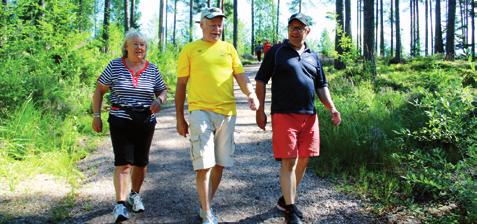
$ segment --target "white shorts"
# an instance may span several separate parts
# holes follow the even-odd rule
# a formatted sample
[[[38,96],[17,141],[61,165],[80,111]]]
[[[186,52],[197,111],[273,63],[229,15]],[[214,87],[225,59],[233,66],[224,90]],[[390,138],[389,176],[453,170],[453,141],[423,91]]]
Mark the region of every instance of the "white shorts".
[[[234,137],[234,131],[236,119],[236,116],[228,116],[219,114],[214,112],[199,110],[195,110],[190,113],[189,123],[191,148],[190,149],[190,154],[194,170],[198,170],[210,168],[216,165],[227,167],[233,166],[233,161],[232,156],[235,150]]]

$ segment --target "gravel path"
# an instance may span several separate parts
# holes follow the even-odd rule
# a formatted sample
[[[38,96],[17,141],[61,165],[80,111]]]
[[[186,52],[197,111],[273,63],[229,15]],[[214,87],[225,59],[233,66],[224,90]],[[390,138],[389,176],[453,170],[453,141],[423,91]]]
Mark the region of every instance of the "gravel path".
[[[238,114],[235,137],[236,147],[236,162],[233,168],[225,169],[222,182],[214,200],[214,207],[221,223],[284,223],[283,215],[274,206],[280,194],[278,178],[279,163],[273,160],[271,149],[271,137],[270,124],[265,132],[259,129],[255,123],[255,112],[248,110],[246,101],[236,85],[235,91],[238,98]],[[189,141],[176,133],[175,124],[175,112],[173,106],[162,110],[158,118],[158,123],[151,148],[149,171],[141,192],[143,196],[146,208],[144,213],[132,214],[131,219],[123,223],[199,223],[197,212],[199,207],[195,189],[195,177],[189,157]],[[114,201],[114,190],[112,181],[113,163],[112,151],[109,138],[99,149],[80,162],[80,166],[85,175],[84,181],[79,189],[75,193],[77,201],[71,212],[72,217],[63,223],[113,223],[111,213]],[[308,171],[299,190],[298,206],[303,210],[307,218],[305,223],[375,223],[375,219],[364,211],[361,202],[336,191],[334,185],[312,174]],[[246,71],[252,80],[258,68],[257,65],[246,66]]]

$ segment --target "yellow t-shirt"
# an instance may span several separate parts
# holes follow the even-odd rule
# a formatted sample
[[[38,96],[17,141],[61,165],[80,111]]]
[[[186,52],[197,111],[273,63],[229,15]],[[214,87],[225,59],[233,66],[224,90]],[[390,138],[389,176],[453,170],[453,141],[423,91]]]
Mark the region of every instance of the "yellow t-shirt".
[[[225,115],[236,115],[236,108],[234,92],[233,90],[234,74],[239,74],[244,72],[243,66],[233,45],[220,40],[214,43],[207,42],[202,40],[198,40],[184,46],[179,56],[178,63],[178,77],[189,77],[187,90],[188,106],[189,111],[198,110],[205,110],[214,112]]]

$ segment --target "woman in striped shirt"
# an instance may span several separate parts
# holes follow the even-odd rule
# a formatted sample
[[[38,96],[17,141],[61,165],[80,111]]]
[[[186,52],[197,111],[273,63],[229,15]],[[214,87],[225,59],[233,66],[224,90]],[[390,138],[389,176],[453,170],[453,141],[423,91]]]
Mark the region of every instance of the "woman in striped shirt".
[[[93,96],[93,119],[92,126],[95,132],[102,132],[101,107],[104,94],[110,90],[110,98],[111,106],[108,119],[115,160],[114,183],[117,203],[114,208],[113,215],[115,222],[123,221],[129,218],[126,203],[130,204],[133,212],[144,212],[144,206],[139,192],[146,173],[150,147],[156,123],[155,113],[159,113],[162,103],[166,102],[167,88],[156,65],[149,63],[146,59],[147,44],[143,35],[139,31],[131,30],[126,35],[122,49],[123,57],[112,60],[98,78],[97,86]],[[129,179],[131,179],[131,192],[128,188]]]

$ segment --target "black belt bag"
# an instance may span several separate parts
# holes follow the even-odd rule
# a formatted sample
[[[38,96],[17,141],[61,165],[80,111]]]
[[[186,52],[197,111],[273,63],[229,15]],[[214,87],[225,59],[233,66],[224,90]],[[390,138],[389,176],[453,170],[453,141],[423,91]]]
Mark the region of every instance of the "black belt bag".
[[[149,107],[125,107],[118,105],[114,105],[112,106],[117,107],[123,110],[129,115],[132,120],[132,122],[138,125],[142,125],[150,123],[151,116],[152,114]]]

